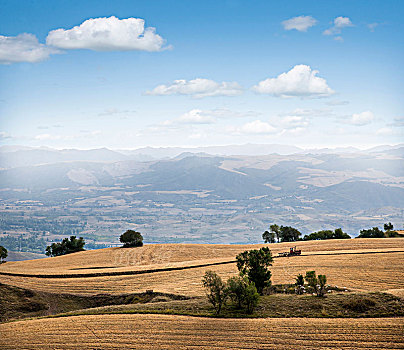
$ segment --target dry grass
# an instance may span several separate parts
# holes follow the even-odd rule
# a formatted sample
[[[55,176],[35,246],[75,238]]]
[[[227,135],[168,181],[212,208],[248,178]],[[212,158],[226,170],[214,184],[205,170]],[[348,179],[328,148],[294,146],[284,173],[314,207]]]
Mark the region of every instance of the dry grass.
[[[0,325],[1,340],[0,349],[66,349],[137,349],[141,350],[152,349],[211,349],[348,349],[403,349],[404,320],[400,318],[366,319],[255,319],[218,319],[163,315],[102,315],[100,316],[81,316],[52,319],[42,319],[16,322]]]
[[[244,250],[260,248],[265,245],[222,245],[190,244],[154,244],[136,248],[111,248],[81,252],[59,257],[36,260],[13,262],[9,262],[0,266],[0,272],[43,274],[75,274],[125,271],[151,269],[179,266],[186,266],[234,260],[236,255]],[[315,241],[299,242],[295,243],[304,254],[327,254],[331,252],[355,252],[404,250],[404,239],[391,238],[389,239],[362,239]],[[287,251],[291,243],[270,244],[269,246],[275,256],[282,251]]]
[[[295,276],[299,273],[304,273],[309,270],[315,270],[319,273],[327,275],[330,284],[354,290],[367,291],[381,291],[391,289],[403,289],[404,271],[403,263],[404,259],[404,253],[383,253],[381,254],[335,255],[306,256],[275,259],[272,269],[272,282],[276,284],[293,282]],[[202,275],[210,268],[226,279],[237,274],[236,264],[214,266],[176,271],[160,272],[128,276],[111,276],[84,278],[32,278],[9,276],[0,276],[1,282],[8,284],[30,289],[58,293],[68,293],[88,295],[99,293],[106,293],[115,294],[144,292],[147,288],[159,292],[196,296],[204,294],[201,284]]]

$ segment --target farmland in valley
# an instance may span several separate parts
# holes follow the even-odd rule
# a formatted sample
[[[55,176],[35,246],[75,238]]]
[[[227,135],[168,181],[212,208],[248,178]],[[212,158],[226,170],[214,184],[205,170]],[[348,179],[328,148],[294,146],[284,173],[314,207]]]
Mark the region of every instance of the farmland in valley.
[[[191,317],[166,314],[171,312],[177,314],[209,315],[210,305],[205,301],[201,280],[206,270],[214,270],[224,279],[238,274],[234,256],[245,250],[259,248],[264,245],[225,245],[165,244],[159,245],[146,245],[140,248],[110,248],[93,251],[86,251],[54,258],[6,263],[0,266],[0,281],[6,285],[29,289],[46,299],[46,293],[63,293],[70,304],[65,308],[55,308],[63,311],[75,310],[71,304],[79,297],[91,298],[98,294],[118,296],[127,293],[143,293],[147,290],[194,298],[190,300],[175,300],[162,296],[157,302],[121,305],[111,304],[91,309],[73,311],[76,315],[67,314],[61,318],[37,319],[0,324],[0,332],[5,335],[0,342],[0,349],[15,349],[17,339],[19,349],[51,349],[55,348],[72,349],[87,348],[113,349],[117,348],[166,349],[174,346],[179,349],[290,349],[290,341],[294,342],[294,349],[326,348],[331,349],[398,349],[403,348],[402,334],[404,326],[403,318],[374,318],[368,313],[364,319],[343,317],[342,309],[333,309],[332,302],[346,296],[330,295],[314,313],[322,317],[329,315],[335,318],[281,318],[294,315],[293,303],[289,305],[289,311],[282,310],[280,305],[291,300],[288,296],[264,297],[265,306],[259,307],[256,316],[269,315],[276,318],[242,319],[215,319],[203,317]],[[269,244],[275,258],[271,268],[273,284],[293,283],[296,275],[311,270],[327,275],[329,283],[348,290],[347,295],[360,295],[354,293],[388,292],[400,297],[404,291],[403,281],[404,239],[396,238],[296,242],[302,252],[302,256],[277,258],[278,253],[288,250],[290,243]],[[394,314],[401,315],[402,302],[380,293],[373,296],[381,305],[388,299]],[[312,314],[310,310],[303,311],[305,302],[302,298],[299,305],[299,315]],[[268,305],[273,305],[273,311],[264,311]],[[318,298],[306,296],[316,302]]]

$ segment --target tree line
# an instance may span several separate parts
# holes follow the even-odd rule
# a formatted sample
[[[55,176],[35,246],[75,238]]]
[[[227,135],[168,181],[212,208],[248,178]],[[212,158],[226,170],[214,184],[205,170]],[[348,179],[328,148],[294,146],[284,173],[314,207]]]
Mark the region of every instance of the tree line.
[[[350,235],[346,233],[340,228],[335,229],[334,231],[330,230],[322,230],[302,236],[301,232],[296,228],[289,226],[280,226],[276,224],[273,224],[261,235],[265,243],[289,242],[302,241],[317,240],[340,239],[351,239]],[[394,230],[394,225],[390,222],[385,224],[384,225],[384,231],[376,227],[369,229],[362,229],[357,237],[358,238],[380,238],[397,237],[401,236]]]

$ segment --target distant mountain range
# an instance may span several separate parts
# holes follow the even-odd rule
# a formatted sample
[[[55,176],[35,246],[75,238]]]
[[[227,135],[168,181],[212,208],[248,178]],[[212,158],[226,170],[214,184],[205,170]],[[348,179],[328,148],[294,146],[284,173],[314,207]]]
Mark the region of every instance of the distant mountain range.
[[[0,204],[4,207],[0,229],[4,232],[32,231],[44,220],[51,226],[71,222],[96,240],[98,234],[104,243],[126,227],[134,227],[148,233],[154,241],[209,242],[259,242],[261,232],[274,222],[298,226],[304,233],[323,228],[342,227],[355,236],[360,228],[380,225],[390,220],[399,228],[403,226],[404,198],[404,145],[378,147],[363,152],[355,149],[321,150],[304,150],[291,146],[269,145],[247,145],[197,148],[193,149],[173,148],[146,148],[133,151],[113,151],[105,148],[88,151],[15,148],[0,148]],[[39,222],[31,226],[28,218]]]

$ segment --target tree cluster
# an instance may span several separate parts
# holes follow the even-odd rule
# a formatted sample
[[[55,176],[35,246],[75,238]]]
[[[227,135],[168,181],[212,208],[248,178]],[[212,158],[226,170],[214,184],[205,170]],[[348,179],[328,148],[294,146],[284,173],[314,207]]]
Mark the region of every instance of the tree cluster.
[[[249,281],[246,276],[238,276],[229,278],[226,283],[222,281],[221,277],[212,271],[207,271],[203,277],[202,282],[206,292],[208,300],[213,306],[217,315],[220,313],[228,298],[230,298],[236,305],[237,309],[245,308],[246,312],[252,314],[257,305],[259,300],[259,295],[253,282]]]
[[[333,231],[331,230],[323,230],[306,235],[303,238],[303,240],[318,240],[337,239],[350,239],[351,237],[347,233],[343,232],[341,228],[338,228]]]
[[[384,228],[385,232],[378,228],[379,227],[374,227],[370,229],[365,229],[361,230],[359,236],[358,234],[358,238],[384,238],[393,237],[397,237],[400,235],[395,231],[394,230],[394,225],[389,222],[388,224],[384,224]]]
[[[84,239],[81,237],[77,239],[76,236],[70,236],[70,238],[65,238],[59,243],[53,243],[49,246],[47,246],[46,251],[46,255],[51,257],[64,255],[80,251],[85,251],[84,247],[85,243]]]
[[[297,241],[299,238],[301,234],[297,229],[290,226],[279,226],[276,224],[272,224],[274,225],[270,225],[269,231],[265,231],[262,236],[265,242],[265,243],[286,242],[290,242]]]
[[[237,255],[237,266],[240,274],[236,277],[229,278],[226,284],[215,272],[210,271],[206,272],[202,282],[207,294],[208,300],[213,306],[217,314],[219,314],[228,297],[236,304],[236,307],[240,309],[244,307],[247,313],[253,313],[259,301],[259,295],[263,293],[264,288],[271,286],[271,273],[267,268],[272,265],[273,258],[270,249],[266,247],[257,250],[253,250],[245,251]]]

